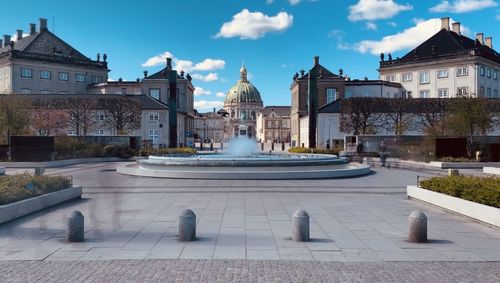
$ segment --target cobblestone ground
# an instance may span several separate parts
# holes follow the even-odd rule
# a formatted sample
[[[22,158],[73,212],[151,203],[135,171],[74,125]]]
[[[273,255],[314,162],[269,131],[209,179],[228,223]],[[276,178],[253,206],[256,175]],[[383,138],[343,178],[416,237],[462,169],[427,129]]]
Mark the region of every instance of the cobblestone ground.
[[[55,262],[39,261],[0,262],[0,282],[179,282],[483,282],[500,282],[500,262],[396,262],[374,263],[342,263],[299,261],[267,261],[233,260],[126,260],[122,261]]]

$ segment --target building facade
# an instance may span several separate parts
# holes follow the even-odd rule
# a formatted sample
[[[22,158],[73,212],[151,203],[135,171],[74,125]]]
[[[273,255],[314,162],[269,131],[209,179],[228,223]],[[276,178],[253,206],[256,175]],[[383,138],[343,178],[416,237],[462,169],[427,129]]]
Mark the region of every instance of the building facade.
[[[257,135],[256,137],[258,141],[266,143],[289,143],[291,138],[290,133],[290,129],[291,125],[290,120],[290,116],[291,106],[265,106],[258,114],[256,124]]]
[[[453,23],[450,30],[450,18],[441,18],[442,27],[440,31],[401,58],[393,59],[390,55],[387,61],[382,53],[380,64],[380,79],[401,84],[403,88],[403,94],[408,97],[421,98],[448,98],[455,97],[459,94],[472,94],[489,98],[498,98],[500,87],[500,54],[493,49],[491,36],[484,38],[483,33],[477,34],[475,41],[461,34],[461,23]]]
[[[240,70],[240,78],[236,84],[230,89],[226,95],[224,103],[224,110],[228,113],[228,117],[225,136],[225,140],[229,140],[238,136],[239,134],[238,126],[245,125],[248,127],[247,135],[251,138],[255,139],[257,133],[256,126],[257,115],[263,107],[263,101],[257,88],[251,84],[247,77],[247,70],[244,65]]]
[[[9,35],[4,35],[0,42],[0,93],[45,94],[86,94],[88,84],[104,82],[108,79],[107,55],[103,54],[102,61],[98,53],[96,60],[92,60],[82,54],[48,30],[46,19],[41,18],[38,31],[35,24],[30,24],[30,30],[28,36],[23,36],[23,31],[18,29],[15,41]]]
[[[225,137],[227,118],[221,114],[221,111],[216,112],[216,109],[214,108],[213,112],[202,113],[198,113],[195,117],[194,124],[194,136],[196,142],[205,142],[220,143],[224,142],[224,135]]]

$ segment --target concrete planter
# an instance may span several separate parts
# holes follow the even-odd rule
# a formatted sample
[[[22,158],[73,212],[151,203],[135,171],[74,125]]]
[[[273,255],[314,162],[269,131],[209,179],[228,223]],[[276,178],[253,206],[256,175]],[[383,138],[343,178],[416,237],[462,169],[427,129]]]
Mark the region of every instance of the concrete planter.
[[[86,163],[107,162],[114,162],[124,160],[118,157],[104,157],[100,158],[89,158],[73,159],[53,161],[41,162],[5,162],[1,163],[3,166],[11,168],[31,168],[40,167],[51,168],[55,167],[68,166],[78,164]]]
[[[500,163],[496,162],[436,162],[434,161],[429,163],[431,166],[438,167],[442,169],[480,169],[488,166],[489,167],[493,167],[500,166]]]
[[[500,168],[498,167],[484,167],[483,169],[483,173],[485,174],[494,175],[500,175]]]
[[[458,198],[444,194],[420,188],[416,186],[407,186],[407,194],[409,199],[417,199],[442,208],[480,221],[489,224],[500,227],[500,209]]]
[[[82,187],[73,187],[71,188],[65,189],[31,198],[12,203],[5,205],[0,205],[0,224],[9,221],[13,220],[38,211],[64,202],[69,200],[81,198],[82,192]]]

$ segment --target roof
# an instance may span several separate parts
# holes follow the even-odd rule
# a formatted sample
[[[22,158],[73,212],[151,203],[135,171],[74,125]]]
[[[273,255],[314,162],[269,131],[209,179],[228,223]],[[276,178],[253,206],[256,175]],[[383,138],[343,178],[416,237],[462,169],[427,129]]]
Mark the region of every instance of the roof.
[[[240,70],[240,78],[235,85],[233,85],[226,95],[224,103],[225,106],[233,104],[248,103],[255,103],[262,104],[262,99],[260,93],[256,87],[248,81],[247,76],[247,71],[244,65]]]
[[[42,101],[53,100],[85,98],[89,99],[110,98],[123,98],[134,99],[140,102],[143,110],[168,110],[168,106],[165,104],[149,96],[145,95],[130,95],[108,94],[31,94],[27,95],[22,95],[35,101]]]
[[[395,64],[402,64],[412,62],[426,61],[432,59],[436,60],[439,59],[453,57],[462,57],[465,55],[469,55],[478,56],[500,63],[500,54],[493,49],[483,44],[476,40],[471,39],[465,36],[443,28],[441,30],[401,58],[393,60],[385,61],[380,62],[381,68]]]
[[[347,86],[370,85],[383,85],[388,86],[401,88],[403,86],[399,83],[392,82],[381,80],[360,80],[356,79],[354,80],[350,80],[346,81],[345,85]]]
[[[272,113],[274,112],[275,113],[279,116],[282,117],[286,117],[290,116],[291,110],[291,106],[265,106],[261,111],[261,112],[263,116],[268,116]]]

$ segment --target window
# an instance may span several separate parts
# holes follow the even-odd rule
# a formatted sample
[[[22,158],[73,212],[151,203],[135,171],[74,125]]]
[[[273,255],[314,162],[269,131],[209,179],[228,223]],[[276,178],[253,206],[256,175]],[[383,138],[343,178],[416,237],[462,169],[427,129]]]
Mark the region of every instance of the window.
[[[266,124],[268,124],[267,128],[273,128],[273,121],[267,121],[268,123]]]
[[[487,69],[486,74],[487,78],[491,78],[491,69]]]
[[[76,82],[85,82],[85,78],[86,79],[84,74],[75,74],[75,78]]]
[[[99,136],[103,136],[104,134],[104,130],[103,129],[99,129],[98,134]]]
[[[395,82],[396,78],[395,80],[395,75],[390,75],[386,76],[386,81],[393,82]]]
[[[50,80],[51,78],[51,73],[50,71],[42,70],[40,72],[40,79]]]
[[[421,91],[420,92],[420,98],[429,98],[429,90],[423,90]]]
[[[487,98],[491,98],[492,96],[492,89],[491,88],[487,88],[486,92],[486,96]]]
[[[99,83],[101,82],[101,78],[98,76],[92,76],[91,79],[92,79],[92,83],[95,84]]]
[[[420,84],[429,84],[430,82],[429,72],[421,72],[420,75]]]
[[[457,74],[455,75],[460,76],[467,76],[468,74],[468,68],[466,67],[460,67],[458,68],[457,69]]]
[[[105,118],[103,113],[98,113],[96,116],[97,120],[100,121],[104,121],[104,117]]]
[[[442,69],[444,70],[438,70],[437,75],[438,78],[447,78],[448,76],[448,70],[446,69]]]
[[[329,88],[326,90],[327,94],[327,99],[326,103],[328,104],[336,100],[337,100],[337,92],[336,88]]]
[[[30,78],[32,77],[32,69],[25,68],[21,68],[21,77],[25,77]]]
[[[493,92],[493,96],[494,98],[498,98],[498,91],[495,89]]]
[[[76,136],[77,135],[76,131],[72,130],[68,130],[67,134],[69,135],[67,136]]]
[[[157,129],[150,129],[149,132],[149,140],[151,140],[153,144],[158,144],[159,138],[159,130]]]
[[[158,100],[160,100],[160,89],[156,88],[153,88],[149,89],[149,95],[154,98]]]
[[[150,113],[149,116],[149,121],[159,121],[159,113]]]
[[[50,90],[41,90],[40,93],[43,94],[50,94],[51,93]]]
[[[122,88],[121,90],[121,94],[125,95],[126,93],[127,95],[127,88]]]
[[[404,73],[403,76],[403,82],[413,81],[412,80],[412,73]]]
[[[493,70],[493,79],[496,80],[498,79],[498,71],[497,70]]]
[[[22,88],[21,91],[22,94],[32,94],[32,89],[26,88]]]
[[[485,76],[485,67],[481,66],[480,69],[480,74],[481,76]]]
[[[485,89],[482,85],[480,88],[480,97],[484,97],[485,93]]]
[[[402,91],[401,96],[403,98],[412,98],[412,92],[410,91]]]
[[[448,89],[438,89],[438,98],[448,98]]]
[[[69,74],[65,72],[59,72],[58,75],[59,80],[62,81],[68,81],[69,79]]]
[[[54,51],[54,55],[61,57],[63,56],[63,55],[62,51]]]

